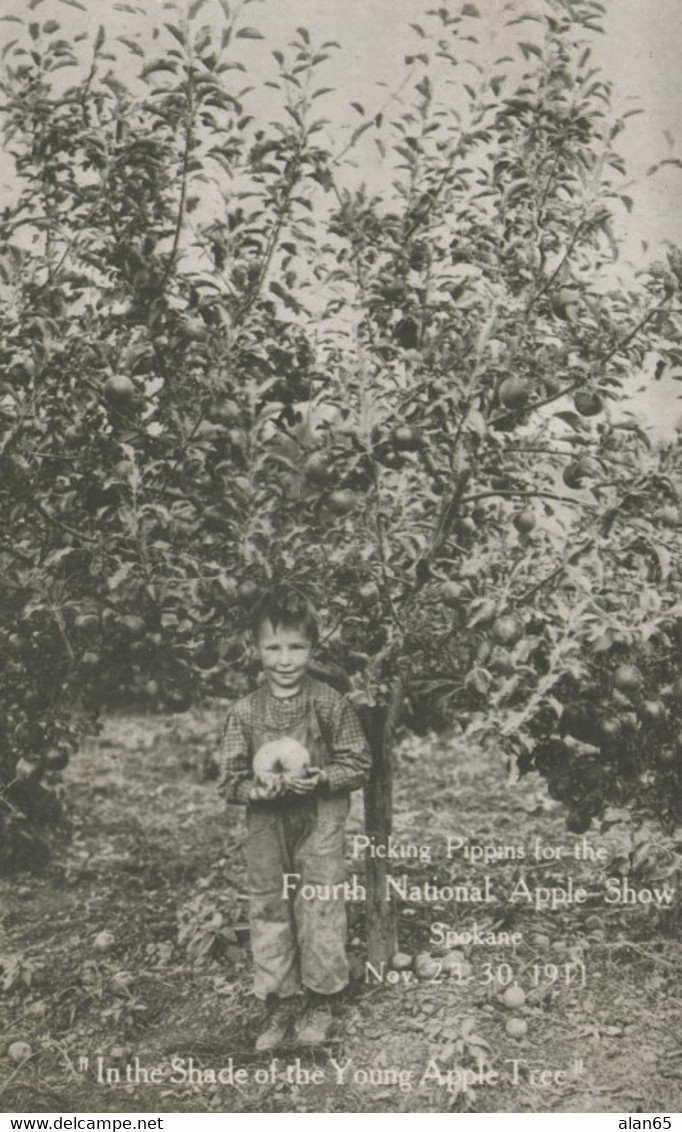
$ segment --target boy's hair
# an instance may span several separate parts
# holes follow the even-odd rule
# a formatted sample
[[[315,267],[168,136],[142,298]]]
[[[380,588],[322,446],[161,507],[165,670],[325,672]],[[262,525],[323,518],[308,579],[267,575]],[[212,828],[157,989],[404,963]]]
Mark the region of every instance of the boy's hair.
[[[319,638],[319,630],[315,609],[308,599],[290,586],[280,585],[269,590],[261,596],[252,614],[251,626],[254,637],[257,641],[263,622],[269,621],[275,631],[280,627],[301,630],[310,641],[313,646],[317,645]]]

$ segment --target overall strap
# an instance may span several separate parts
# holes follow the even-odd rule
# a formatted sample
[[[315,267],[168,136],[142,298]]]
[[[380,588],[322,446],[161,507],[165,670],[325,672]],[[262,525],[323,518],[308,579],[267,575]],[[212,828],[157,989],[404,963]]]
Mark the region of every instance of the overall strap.
[[[328,722],[323,716],[312,689],[310,693],[309,725],[311,734],[314,738],[315,745],[318,749],[317,754],[316,765],[323,766],[328,763],[332,744],[332,732]]]

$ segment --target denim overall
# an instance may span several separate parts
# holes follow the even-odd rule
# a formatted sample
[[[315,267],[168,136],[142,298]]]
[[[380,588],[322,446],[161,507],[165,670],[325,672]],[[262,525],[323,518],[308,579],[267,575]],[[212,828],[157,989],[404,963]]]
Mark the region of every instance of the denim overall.
[[[333,994],[348,984],[348,962],[345,948],[347,932],[344,898],[325,898],[330,886],[345,880],[345,825],[350,803],[348,792],[331,794],[320,791],[311,796],[291,796],[271,802],[252,802],[247,808],[247,876],[250,905],[250,922],[256,998],[265,999],[270,993],[285,998],[301,993],[304,987],[321,994]],[[328,760],[328,752],[311,697],[307,715],[286,731],[269,725],[267,715],[267,691],[263,689],[261,701],[257,705],[252,755],[270,740],[291,737],[307,748],[313,766],[324,767]],[[296,880],[290,878],[289,893],[285,894],[283,881],[285,874],[299,874]],[[310,886],[323,886],[320,894],[310,898]],[[306,885],[306,899],[300,891]]]

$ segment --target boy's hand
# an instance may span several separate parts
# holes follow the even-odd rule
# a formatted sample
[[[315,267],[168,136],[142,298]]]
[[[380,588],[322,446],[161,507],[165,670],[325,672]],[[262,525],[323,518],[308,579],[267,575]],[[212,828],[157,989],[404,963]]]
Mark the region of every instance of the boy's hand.
[[[284,780],[284,788],[287,793],[291,793],[303,795],[311,793],[320,787],[328,784],[328,778],[325,771],[319,768],[313,767],[308,767],[301,776],[287,776]]]
[[[285,791],[284,779],[282,775],[270,774],[263,774],[256,779],[254,786],[251,788],[250,801],[265,801],[274,799],[281,796]]]

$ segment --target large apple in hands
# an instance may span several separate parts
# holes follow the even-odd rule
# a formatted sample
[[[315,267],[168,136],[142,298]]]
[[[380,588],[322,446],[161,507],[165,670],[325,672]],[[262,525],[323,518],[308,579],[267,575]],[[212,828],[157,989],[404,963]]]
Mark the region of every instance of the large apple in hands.
[[[253,771],[256,778],[264,774],[271,775],[281,774],[296,777],[301,775],[310,764],[310,756],[308,750],[297,740],[290,738],[283,738],[266,742],[256,753],[253,760]]]

